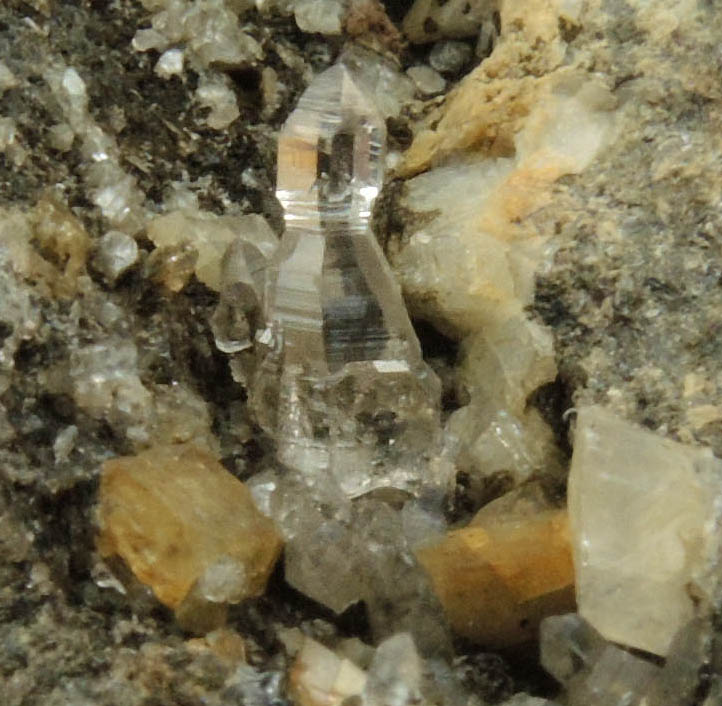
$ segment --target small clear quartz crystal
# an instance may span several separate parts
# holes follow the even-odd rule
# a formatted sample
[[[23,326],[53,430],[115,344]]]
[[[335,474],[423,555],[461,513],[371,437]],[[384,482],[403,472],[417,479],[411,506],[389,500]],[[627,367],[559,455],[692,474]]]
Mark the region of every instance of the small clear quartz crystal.
[[[260,424],[277,441],[279,461],[308,476],[331,473],[349,498],[384,486],[416,493],[433,477],[427,466],[441,434],[438,418],[439,382],[422,360],[419,344],[409,319],[399,287],[370,228],[371,208],[383,182],[385,122],[349,67],[340,62],[317,77],[303,95],[279,135],[277,195],[285,210],[285,234],[268,270],[262,308],[263,325],[256,333],[256,367],[250,379],[250,403]]]

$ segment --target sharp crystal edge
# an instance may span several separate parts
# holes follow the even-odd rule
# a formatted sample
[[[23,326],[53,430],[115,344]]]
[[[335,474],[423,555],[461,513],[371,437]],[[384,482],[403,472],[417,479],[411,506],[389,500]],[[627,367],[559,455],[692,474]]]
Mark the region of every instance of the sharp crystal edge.
[[[285,234],[267,270],[262,313],[264,324],[256,333],[256,369],[250,383],[249,401],[260,424],[277,441],[279,461],[305,474],[333,473],[346,496],[354,497],[380,487],[391,487],[415,493],[430,479],[422,471],[440,437],[439,412],[439,381],[422,360],[420,348],[395,278],[370,228],[372,205],[382,186],[386,137],[384,120],[350,67],[341,61],[313,80],[279,134],[277,196],[285,210]]]

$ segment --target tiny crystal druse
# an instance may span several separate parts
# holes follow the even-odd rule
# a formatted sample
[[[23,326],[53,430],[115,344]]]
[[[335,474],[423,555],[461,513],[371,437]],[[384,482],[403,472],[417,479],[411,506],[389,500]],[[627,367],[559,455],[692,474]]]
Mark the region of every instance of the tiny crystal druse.
[[[438,438],[438,381],[424,363],[398,287],[370,228],[371,208],[383,180],[385,121],[343,61],[317,77],[301,98],[279,135],[277,195],[285,210],[285,232],[280,246],[268,268],[262,305],[263,326],[256,333],[256,367],[250,378],[250,401],[259,422],[277,441],[279,461],[305,474],[327,468],[347,496],[354,497],[383,486],[418,492],[425,456]]]

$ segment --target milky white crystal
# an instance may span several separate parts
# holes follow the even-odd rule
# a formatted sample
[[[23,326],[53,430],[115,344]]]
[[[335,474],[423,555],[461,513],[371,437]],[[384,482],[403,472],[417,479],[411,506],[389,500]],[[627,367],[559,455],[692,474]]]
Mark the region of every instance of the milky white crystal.
[[[332,651],[308,637],[304,637],[289,678],[289,690],[295,701],[302,706],[339,706],[347,699],[358,695],[363,691],[366,681],[366,673],[349,660],[338,656]]]
[[[138,257],[138,247],[135,239],[123,232],[111,230],[104,234],[99,241],[97,250],[93,259],[94,266],[112,283],[122,274],[135,263]]]
[[[557,702],[553,702],[546,699],[531,696],[526,693],[517,693],[510,699],[504,702],[500,706],[558,706]]]
[[[66,152],[71,148],[75,137],[75,135],[71,127],[66,123],[60,123],[49,128],[49,143],[52,148],[57,150],[60,152]]]
[[[176,75],[181,75],[183,72],[183,67],[184,55],[182,50],[177,49],[170,49],[164,52],[159,59],[154,69],[159,76],[166,79]]]
[[[446,86],[446,82],[440,74],[432,68],[428,66],[421,65],[408,68],[407,73],[414,83],[418,91],[423,95],[432,95],[442,92]]]
[[[17,126],[15,121],[11,118],[0,117],[0,152],[4,152],[7,148],[15,142],[17,134]]]
[[[708,449],[682,445],[636,427],[599,406],[579,409],[567,498],[573,535],[579,613],[607,639],[664,656],[675,633],[695,615],[695,605],[711,588],[708,574],[716,561],[719,528],[716,524],[722,478],[722,465]]]
[[[295,19],[298,26],[302,31],[330,35],[340,34],[342,30],[342,21],[345,10],[344,3],[338,0],[299,0],[295,3],[294,10]]]
[[[195,99],[202,107],[211,109],[206,118],[206,124],[211,128],[217,130],[223,130],[240,116],[234,91],[228,86],[229,80],[218,79],[212,80],[202,79],[196,92]]]
[[[363,706],[406,706],[423,703],[422,696],[423,664],[411,635],[407,633],[399,633],[382,642],[377,649],[368,672],[368,676],[362,696]]]

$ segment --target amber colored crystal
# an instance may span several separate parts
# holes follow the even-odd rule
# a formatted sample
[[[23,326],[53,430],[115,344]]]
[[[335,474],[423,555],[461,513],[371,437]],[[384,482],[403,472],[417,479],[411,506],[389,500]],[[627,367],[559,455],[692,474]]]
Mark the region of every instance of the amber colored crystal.
[[[486,646],[499,648],[524,642],[533,638],[540,620],[547,615],[565,612],[574,606],[573,565],[567,516],[564,510],[547,510],[531,516],[515,518],[512,522],[497,521],[452,531],[438,543],[417,549],[417,557],[429,574],[434,588],[442,603],[453,630],[459,635]]]
[[[154,447],[136,456],[111,459],[104,464],[100,487],[98,548],[102,557],[120,556],[141,582],[151,587],[158,600],[172,609],[178,609],[191,591],[205,593],[208,602],[230,603],[262,593],[281,548],[281,539],[272,521],[258,511],[247,488],[208,453],[191,445]]]

